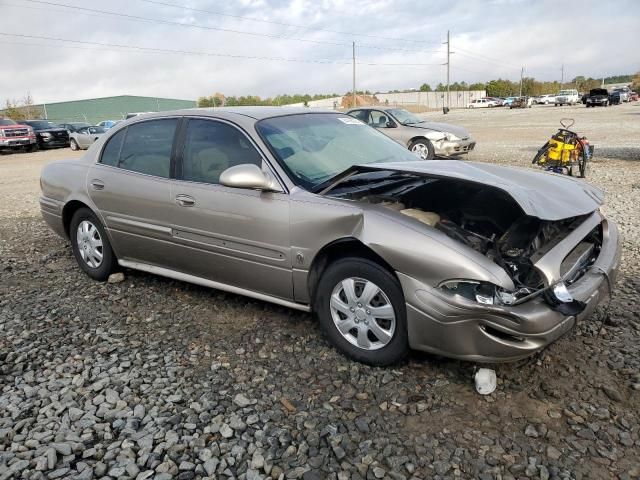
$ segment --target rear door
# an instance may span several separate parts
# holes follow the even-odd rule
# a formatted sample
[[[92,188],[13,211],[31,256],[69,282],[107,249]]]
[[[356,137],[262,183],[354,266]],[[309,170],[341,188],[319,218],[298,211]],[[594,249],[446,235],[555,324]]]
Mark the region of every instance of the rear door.
[[[180,271],[222,283],[286,299],[293,297],[289,226],[289,194],[246,189],[225,187],[219,183],[220,174],[229,167],[242,164],[255,164],[268,171],[270,167],[250,138],[235,125],[219,120],[192,117],[186,122],[183,146],[178,156],[176,179],[171,182],[171,220],[173,224],[174,241],[179,247]]]
[[[107,227],[117,258],[170,267],[173,263],[170,222],[172,203],[170,193],[170,180],[175,138],[178,130],[179,118],[162,118],[137,122],[119,130],[106,143],[101,153],[99,162],[93,165],[87,178],[89,194],[99,210],[103,223]]]

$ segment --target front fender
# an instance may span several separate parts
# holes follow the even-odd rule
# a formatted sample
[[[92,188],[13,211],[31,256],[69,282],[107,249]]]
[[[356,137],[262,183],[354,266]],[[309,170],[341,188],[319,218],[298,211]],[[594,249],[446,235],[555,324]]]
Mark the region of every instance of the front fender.
[[[412,277],[430,286],[436,286],[444,280],[462,278],[490,282],[509,290],[514,290],[513,282],[504,270],[480,253],[450,238],[438,230],[397,212],[378,206],[302,193],[292,191],[291,216],[291,238],[295,291],[305,291],[308,272],[316,256],[328,244],[346,238],[355,238],[371,249],[382,258],[396,271]]]
[[[367,212],[359,239],[366,245],[387,261],[396,271],[410,276],[430,286],[436,286],[446,279],[470,279],[489,282],[508,290],[514,290],[514,283],[503,269],[483,255],[467,246],[450,238],[445,234],[412,218],[392,211],[388,212]]]

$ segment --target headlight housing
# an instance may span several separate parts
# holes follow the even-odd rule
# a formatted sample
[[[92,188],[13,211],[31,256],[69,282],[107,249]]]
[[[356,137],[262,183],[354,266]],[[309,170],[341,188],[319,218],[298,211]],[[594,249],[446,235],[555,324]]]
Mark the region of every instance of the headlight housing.
[[[42,132],[40,135],[43,137],[47,138],[52,136],[52,134],[48,132]]]
[[[522,289],[513,292],[507,291],[500,287],[489,282],[463,279],[453,279],[441,283],[439,287],[447,293],[459,295],[467,299],[483,305],[512,305],[520,298],[532,293],[527,289]]]

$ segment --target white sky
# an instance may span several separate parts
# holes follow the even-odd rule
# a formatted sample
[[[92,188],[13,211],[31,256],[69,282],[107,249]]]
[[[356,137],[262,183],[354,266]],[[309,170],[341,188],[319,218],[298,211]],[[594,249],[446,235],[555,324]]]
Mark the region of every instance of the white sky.
[[[525,66],[525,75],[544,80],[560,80],[561,64],[565,64],[565,80],[580,75],[599,77],[640,71],[640,4],[637,0],[583,1],[508,0],[476,1],[426,0],[173,0],[114,0],[95,2],[72,0],[0,0],[0,33],[35,36],[149,48],[230,55],[330,61],[335,63],[309,63],[164,53],[1,35],[0,102],[30,93],[36,103],[128,94],[189,99],[211,94],[272,96],[281,93],[345,93],[352,87],[351,42],[356,41],[357,62],[379,65],[357,65],[357,88],[378,91],[414,88],[425,82],[434,86],[445,81],[445,42],[447,29],[451,29],[452,51],[451,81],[485,81],[496,77],[519,79],[521,66]],[[60,5],[95,9],[154,20],[155,22],[69,8]],[[197,24],[198,28],[161,22]],[[397,66],[380,64],[427,64],[419,66]],[[230,15],[200,12],[185,7]]]

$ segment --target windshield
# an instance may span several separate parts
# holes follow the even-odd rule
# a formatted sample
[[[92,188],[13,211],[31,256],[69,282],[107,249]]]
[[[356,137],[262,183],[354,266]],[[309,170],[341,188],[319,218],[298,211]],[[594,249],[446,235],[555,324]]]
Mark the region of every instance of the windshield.
[[[34,129],[41,130],[53,128],[58,128],[60,127],[56,124],[52,122],[48,121],[26,121],[25,123],[33,127]]]
[[[390,109],[386,110],[393,115],[401,124],[409,125],[412,124],[420,123],[423,121],[406,110],[402,109]]]
[[[17,123],[10,119],[0,119],[0,126],[4,126],[17,125],[15,124]]]
[[[559,95],[572,95],[576,93],[572,90],[561,90],[559,93]]]
[[[291,115],[265,119],[256,124],[256,129],[279,162],[288,172],[296,183],[310,190],[340,173],[355,165],[395,161],[414,161],[418,158],[411,152],[381,133],[354,118],[342,115],[317,114]]]

